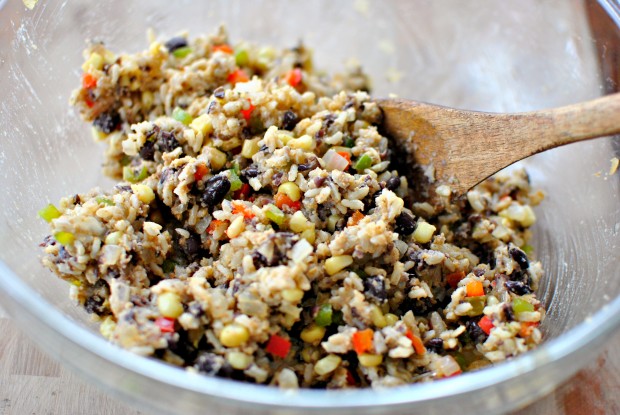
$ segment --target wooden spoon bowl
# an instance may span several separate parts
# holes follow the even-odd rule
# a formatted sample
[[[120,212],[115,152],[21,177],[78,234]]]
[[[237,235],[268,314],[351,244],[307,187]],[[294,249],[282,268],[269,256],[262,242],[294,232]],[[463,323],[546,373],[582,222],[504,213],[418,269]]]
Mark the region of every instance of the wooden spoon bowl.
[[[411,161],[417,166],[415,181],[431,183],[432,187],[441,184],[449,185],[453,195],[458,196],[465,193],[474,186],[498,171],[522,159],[546,150],[578,141],[601,137],[620,133],[620,92],[586,102],[553,109],[510,114],[487,113],[461,110],[400,99],[376,100],[383,111],[385,132],[407,151]]]

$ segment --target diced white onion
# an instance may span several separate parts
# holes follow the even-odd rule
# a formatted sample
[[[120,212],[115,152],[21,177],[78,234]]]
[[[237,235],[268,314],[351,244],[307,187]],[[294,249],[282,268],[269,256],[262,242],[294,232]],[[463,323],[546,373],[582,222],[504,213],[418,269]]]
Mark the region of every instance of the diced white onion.
[[[291,258],[294,263],[300,263],[306,259],[313,251],[313,247],[306,239],[302,239],[296,243],[293,247],[291,253]]]
[[[337,170],[344,171],[349,163],[347,159],[340,155],[334,150],[330,149],[325,154],[322,159],[325,163],[325,167],[328,171]]]

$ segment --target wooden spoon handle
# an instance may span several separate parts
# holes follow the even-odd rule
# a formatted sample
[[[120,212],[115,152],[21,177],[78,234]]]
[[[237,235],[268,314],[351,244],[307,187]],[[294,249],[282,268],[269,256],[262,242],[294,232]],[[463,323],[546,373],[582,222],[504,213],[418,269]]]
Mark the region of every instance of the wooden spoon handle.
[[[528,124],[528,129],[537,124],[541,128],[536,128],[538,139],[537,147],[541,146],[536,152],[582,140],[600,137],[620,133],[620,93],[616,93],[585,102],[549,110],[545,110],[514,115]],[[534,124],[529,124],[530,120]]]

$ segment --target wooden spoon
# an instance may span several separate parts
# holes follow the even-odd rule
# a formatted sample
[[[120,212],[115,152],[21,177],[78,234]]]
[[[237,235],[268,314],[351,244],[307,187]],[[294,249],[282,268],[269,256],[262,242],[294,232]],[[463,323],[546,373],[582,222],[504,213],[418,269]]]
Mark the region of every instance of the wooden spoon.
[[[466,111],[400,99],[376,100],[383,111],[385,132],[393,137],[399,145],[403,145],[413,163],[426,173],[427,179],[434,172],[435,184],[449,184],[453,195],[458,196],[465,193],[474,186],[498,171],[528,156],[559,146],[579,141],[620,133],[620,92],[586,102],[553,109],[522,113],[504,114]],[[420,179],[419,171],[414,179]]]

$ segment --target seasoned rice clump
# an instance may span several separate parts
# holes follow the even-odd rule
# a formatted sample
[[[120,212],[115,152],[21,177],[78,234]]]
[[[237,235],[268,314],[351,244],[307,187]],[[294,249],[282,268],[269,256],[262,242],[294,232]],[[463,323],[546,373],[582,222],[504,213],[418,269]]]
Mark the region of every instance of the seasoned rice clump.
[[[185,35],[163,42],[153,41],[148,50],[134,55],[116,55],[98,43],[86,50],[82,86],[71,99],[85,120],[93,123],[94,137],[106,144],[105,173],[120,182],[107,192],[98,189],[61,200],[58,207],[49,206],[42,215],[50,222],[51,234],[43,241],[43,264],[71,285],[71,297],[101,321],[101,334],[120,347],[201,373],[288,388],[305,387],[339,388],[392,386],[443,378],[482,367],[527,352],[542,341],[538,326],[545,314],[534,293],[542,274],[541,263],[529,260],[528,229],[536,221],[532,207],[542,200],[541,192],[532,192],[525,171],[497,175],[468,193],[463,200],[451,199],[449,187],[441,186],[436,204],[417,202],[406,177],[392,166],[399,150],[381,131],[382,112],[368,95],[367,79],[357,67],[333,78],[313,70],[310,51],[302,46],[283,51],[240,43],[232,46],[223,30],[215,35],[189,40]]]

